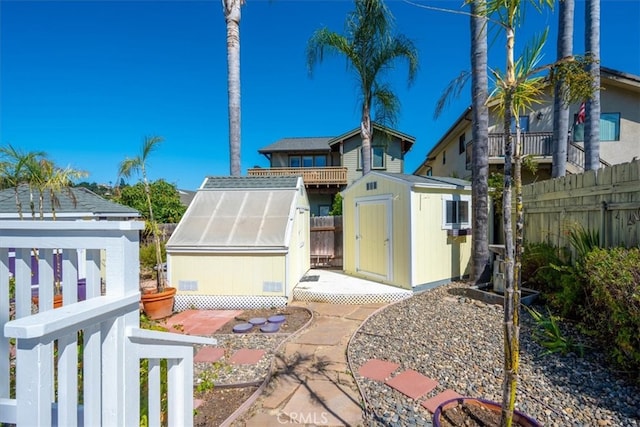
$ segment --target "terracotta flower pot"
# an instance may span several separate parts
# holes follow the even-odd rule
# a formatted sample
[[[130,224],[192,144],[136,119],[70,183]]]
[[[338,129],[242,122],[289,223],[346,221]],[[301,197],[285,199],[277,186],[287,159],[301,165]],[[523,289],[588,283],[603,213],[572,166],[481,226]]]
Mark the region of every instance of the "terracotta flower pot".
[[[439,405],[433,415],[433,427],[454,426],[464,426],[466,419],[478,418],[486,421],[486,424],[478,424],[490,426],[500,425],[500,420],[502,408],[498,403],[478,398],[464,397],[461,397],[448,400]],[[516,410],[513,416],[513,425],[523,427],[543,427],[539,422],[523,413]]]
[[[146,293],[142,294],[141,299],[143,310],[147,317],[153,320],[162,319],[170,316],[173,312],[174,299],[177,289],[172,287],[165,287],[164,292]]]

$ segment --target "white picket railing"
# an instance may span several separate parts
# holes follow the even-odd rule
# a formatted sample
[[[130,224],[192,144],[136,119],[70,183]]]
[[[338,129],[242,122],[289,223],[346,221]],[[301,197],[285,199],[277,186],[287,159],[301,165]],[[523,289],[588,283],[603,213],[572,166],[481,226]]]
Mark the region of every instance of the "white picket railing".
[[[139,232],[145,224],[134,221],[0,221],[0,324],[4,333],[0,337],[0,423],[11,423],[19,426],[80,425],[91,426],[138,425],[140,418],[140,359],[149,359],[149,426],[160,425],[160,360],[167,359],[169,368],[168,381],[168,425],[193,425],[193,343],[214,345],[216,340],[139,329]],[[32,315],[32,255],[37,253],[39,312]],[[86,300],[77,302],[78,270],[86,274]],[[62,284],[63,306],[53,310],[54,288],[57,282]],[[10,295],[10,269],[14,269],[15,291]],[[62,277],[56,279],[57,263],[62,264]],[[15,395],[12,396],[11,380],[15,380]]]

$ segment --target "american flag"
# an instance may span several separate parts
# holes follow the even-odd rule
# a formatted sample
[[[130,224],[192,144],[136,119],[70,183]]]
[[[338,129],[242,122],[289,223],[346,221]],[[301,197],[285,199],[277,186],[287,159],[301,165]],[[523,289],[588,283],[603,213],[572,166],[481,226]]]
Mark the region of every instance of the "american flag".
[[[576,124],[582,124],[585,122],[586,110],[586,103],[582,102],[580,105],[576,118]]]

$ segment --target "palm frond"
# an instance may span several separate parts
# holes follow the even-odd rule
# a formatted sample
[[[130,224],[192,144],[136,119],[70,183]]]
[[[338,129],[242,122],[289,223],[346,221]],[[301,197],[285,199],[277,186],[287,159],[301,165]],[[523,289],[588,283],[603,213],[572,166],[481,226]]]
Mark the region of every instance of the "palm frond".
[[[374,102],[375,121],[380,124],[392,126],[395,126],[397,115],[400,109],[400,102],[397,96],[394,94],[389,85],[383,84],[375,84],[373,89],[372,96],[373,104]]]
[[[434,118],[438,118],[444,110],[446,106],[448,106],[452,99],[459,97],[462,90],[464,88],[471,77],[471,72],[467,70],[468,71],[462,71],[456,78],[449,82],[449,83],[440,97],[436,103],[436,107],[434,113]]]
[[[549,29],[547,27],[542,33],[535,35],[531,41],[526,46],[521,56],[516,62],[516,79],[521,81],[530,78],[535,71],[543,56],[543,49],[547,39]]]
[[[343,54],[348,58],[353,60],[354,56],[352,51],[352,47],[347,39],[343,36],[332,31],[325,27],[314,32],[307,45],[307,64],[309,76],[312,76],[316,64],[324,59],[325,52],[333,54]]]

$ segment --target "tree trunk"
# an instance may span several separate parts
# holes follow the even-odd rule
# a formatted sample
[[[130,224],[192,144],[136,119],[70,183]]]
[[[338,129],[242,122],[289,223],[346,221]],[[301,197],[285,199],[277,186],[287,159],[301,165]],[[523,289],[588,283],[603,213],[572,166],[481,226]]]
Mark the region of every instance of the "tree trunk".
[[[361,137],[362,141],[361,154],[363,175],[368,174],[371,170],[371,143],[373,132],[370,116],[369,104],[365,102],[362,108]]]
[[[585,49],[591,60],[588,66],[592,76],[595,90],[591,99],[586,102],[586,114],[584,128],[585,160],[585,170],[595,170],[599,168],[600,164],[599,158],[600,134],[599,130],[601,109],[600,100],[600,18],[600,0],[587,0],[586,7],[586,21],[585,25],[586,31]]]
[[[228,90],[229,132],[230,170],[231,176],[241,176],[241,104],[240,81],[240,31],[239,27],[241,16],[241,0],[223,0],[227,33]]]
[[[503,130],[505,138],[505,156],[503,202],[503,218],[505,249],[505,258],[504,262],[505,272],[504,321],[504,366],[502,412],[501,425],[511,426],[513,419],[513,412],[515,405],[519,355],[519,327],[517,323],[518,317],[516,312],[519,308],[516,304],[514,265],[515,254],[511,212],[512,212],[512,177],[513,143],[510,127],[513,109],[513,97],[516,86],[514,53],[515,39],[515,32],[513,27],[506,27],[506,84],[504,126]],[[514,120],[519,121],[518,116]]]
[[[560,80],[555,84],[554,91],[553,120],[553,137],[552,141],[553,151],[552,177],[557,177],[564,176],[566,172],[567,151],[569,127],[569,107],[563,102],[562,95],[566,89],[566,84],[564,80]],[[557,44],[557,59],[560,60],[573,55],[573,25],[575,4],[573,0],[561,0],[559,3],[559,24]]]
[[[473,259],[472,263],[471,278],[476,284],[487,282],[490,277],[488,241],[488,111],[487,103],[488,93],[487,58],[487,22],[485,11],[485,0],[474,0],[471,4],[471,38],[472,93],[472,234]]]

